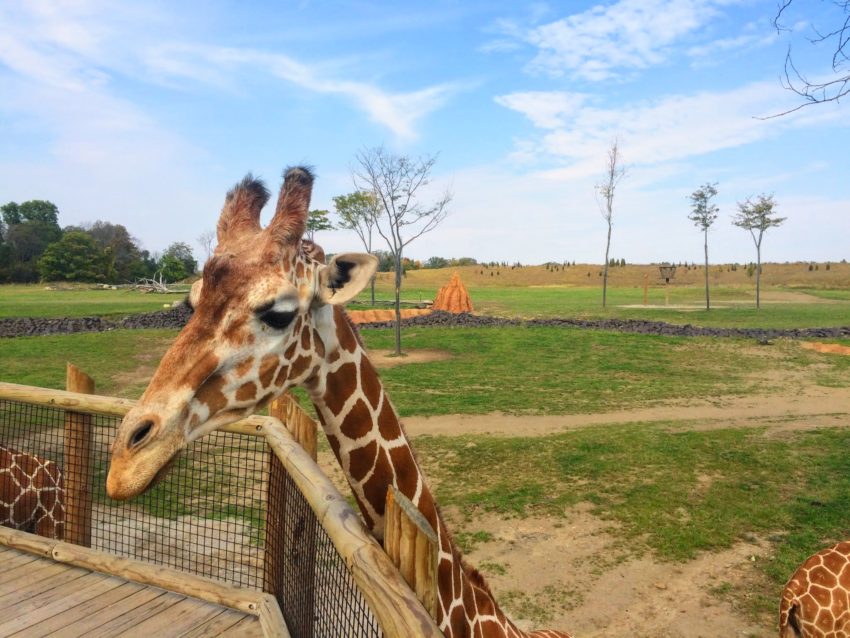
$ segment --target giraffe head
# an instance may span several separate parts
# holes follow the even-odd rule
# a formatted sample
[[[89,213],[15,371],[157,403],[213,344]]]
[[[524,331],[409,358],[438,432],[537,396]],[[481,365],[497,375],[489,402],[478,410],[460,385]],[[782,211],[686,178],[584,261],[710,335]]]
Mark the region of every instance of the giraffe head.
[[[260,227],[259,216],[270,195],[262,182],[248,175],[227,194],[217,228],[218,245],[203,269],[203,278],[194,284],[188,298],[194,314],[163,358],[138,404],[128,413],[116,431],[106,489],[111,498],[124,499],[142,493],[166,473],[171,461],[187,443],[252,413],[292,386],[309,382],[323,362],[327,350],[321,335],[332,334],[333,305],[345,303],[362,290],[377,269],[377,258],[364,254],[339,254],[326,265],[321,249],[303,239],[314,176],[306,168],[287,169],[273,218],[266,228]]]

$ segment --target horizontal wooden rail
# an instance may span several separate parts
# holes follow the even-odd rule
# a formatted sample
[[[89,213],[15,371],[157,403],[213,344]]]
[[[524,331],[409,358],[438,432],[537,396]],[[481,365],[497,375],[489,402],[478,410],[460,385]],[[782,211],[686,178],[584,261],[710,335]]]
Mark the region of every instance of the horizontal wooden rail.
[[[113,416],[122,417],[137,403],[135,400],[80,393],[22,385],[4,382],[0,382],[0,399],[22,402],[68,410]],[[259,435],[264,417],[253,416],[223,427],[218,430],[238,434]]]

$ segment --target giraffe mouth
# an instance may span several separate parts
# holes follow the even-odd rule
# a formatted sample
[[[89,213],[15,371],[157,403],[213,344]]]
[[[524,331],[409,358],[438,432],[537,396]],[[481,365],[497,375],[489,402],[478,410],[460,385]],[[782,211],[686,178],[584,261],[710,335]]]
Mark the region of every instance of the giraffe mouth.
[[[139,495],[146,494],[162,482],[176,462],[180,454],[180,450],[178,450],[169,458],[155,474],[147,485],[139,493]]]

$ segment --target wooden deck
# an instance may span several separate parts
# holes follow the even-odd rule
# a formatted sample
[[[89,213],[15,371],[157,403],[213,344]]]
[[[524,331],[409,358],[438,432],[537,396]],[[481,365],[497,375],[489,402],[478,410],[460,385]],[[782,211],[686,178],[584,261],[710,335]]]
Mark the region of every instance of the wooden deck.
[[[122,578],[72,566],[0,545],[0,637],[33,638],[48,636],[67,638],[79,636],[103,638],[116,636],[145,638],[172,637],[201,637],[224,636],[238,638],[261,638],[263,633],[258,617],[155,587],[134,583]]]

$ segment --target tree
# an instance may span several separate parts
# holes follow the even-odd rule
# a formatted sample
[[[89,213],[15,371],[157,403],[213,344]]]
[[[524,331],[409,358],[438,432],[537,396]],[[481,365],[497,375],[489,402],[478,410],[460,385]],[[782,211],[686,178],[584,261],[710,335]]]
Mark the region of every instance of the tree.
[[[417,159],[394,154],[381,146],[363,149],[356,154],[352,175],[356,188],[373,193],[377,199],[381,215],[376,218],[375,228],[384,240],[392,255],[395,263],[395,355],[401,355],[401,325],[400,294],[403,272],[403,251],[410,243],[438,226],[448,214],[448,206],[452,198],[450,190],[445,191],[429,204],[424,204],[419,201],[423,189],[427,187],[437,156],[428,156]]]
[[[158,261],[158,271],[161,271],[162,275],[165,280],[173,282],[187,278],[196,272],[197,264],[193,256],[192,251],[188,244],[181,242],[174,242],[164,252]]]
[[[315,232],[320,231],[332,230],[335,228],[329,218],[329,211],[316,209],[309,211],[306,226],[306,234],[308,240],[313,241],[314,239]]]
[[[692,209],[688,217],[699,228],[704,232],[705,272],[705,288],[706,310],[710,310],[709,275],[708,244],[707,240],[709,228],[713,225],[718,215],[719,209],[711,200],[717,195],[716,183],[712,184],[707,182],[690,195]]]
[[[37,263],[48,245],[59,240],[63,235],[58,223],[58,209],[50,202],[42,200],[32,200],[21,204],[9,202],[0,208],[6,227],[0,275],[5,281],[24,282],[38,281],[39,276]]]
[[[19,212],[24,222],[41,222],[50,225],[54,225],[58,226],[58,209],[56,205],[51,202],[44,200],[30,200],[19,205]]]
[[[9,226],[22,223],[23,219],[20,213],[20,206],[15,202],[9,202],[0,207],[0,213],[6,225]]]
[[[448,259],[442,257],[436,256],[432,256],[424,263],[424,268],[429,269],[439,269],[448,267],[450,263]]]
[[[197,242],[205,252],[207,261],[211,258],[213,250],[213,244],[216,238],[216,234],[215,231],[209,229],[200,234],[196,240]]]
[[[770,228],[780,226],[787,218],[775,216],[774,212],[777,205],[772,196],[762,194],[754,201],[749,197],[743,202],[738,202],[738,211],[733,217],[732,221],[734,225],[749,231],[754,242],[757,251],[756,278],[756,308],[760,307],[761,247],[764,233]]]
[[[358,235],[367,253],[372,254],[373,232],[380,210],[377,197],[373,193],[364,191],[356,191],[350,194],[333,197],[334,206],[337,214],[340,218],[339,228],[343,229],[352,230]],[[371,281],[371,304],[375,304],[375,275]]]
[[[850,60],[850,0],[835,0],[832,4],[845,14],[835,24],[823,29],[813,24],[812,28],[816,36],[809,39],[812,45],[832,44],[833,48],[831,59],[832,76],[813,81],[800,71],[794,62],[789,45],[786,55],[782,85],[803,98],[803,102],[796,107],[770,117],[775,117],[788,114],[809,105],[837,101],[850,93],[850,75],[848,71]],[[774,20],[774,25],[777,31],[790,30],[781,23],[787,11],[795,0],[782,0]]]
[[[596,192],[601,214],[607,225],[607,235],[603,274],[603,289],[602,304],[605,308],[607,301],[607,289],[609,265],[609,255],[612,231],[613,211],[613,206],[616,188],[626,172],[626,168],[621,166],[621,158],[616,138],[608,150],[604,181],[596,185]]]
[[[105,274],[107,282],[124,282],[131,281],[141,276],[145,276],[146,269],[142,257],[142,252],[136,239],[132,237],[126,227],[120,224],[115,224],[105,221],[97,221],[92,224],[86,225],[81,229],[93,238],[104,252],[107,259],[107,264]]]
[[[93,238],[87,233],[80,231],[71,231],[64,234],[62,239],[49,245],[38,261],[38,269],[43,281],[63,281],[96,282],[105,280],[109,257]]]

